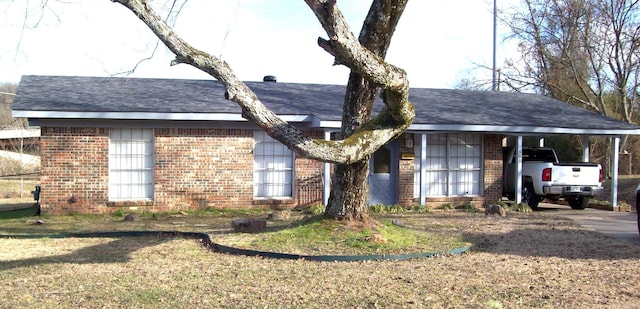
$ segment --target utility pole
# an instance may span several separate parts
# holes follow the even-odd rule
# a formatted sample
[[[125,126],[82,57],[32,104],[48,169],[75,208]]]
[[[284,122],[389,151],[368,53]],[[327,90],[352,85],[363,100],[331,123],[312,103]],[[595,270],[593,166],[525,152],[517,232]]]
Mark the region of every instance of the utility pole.
[[[492,91],[497,91],[497,83],[496,56],[496,43],[497,13],[497,0],[494,0],[493,3],[493,56],[492,77]]]

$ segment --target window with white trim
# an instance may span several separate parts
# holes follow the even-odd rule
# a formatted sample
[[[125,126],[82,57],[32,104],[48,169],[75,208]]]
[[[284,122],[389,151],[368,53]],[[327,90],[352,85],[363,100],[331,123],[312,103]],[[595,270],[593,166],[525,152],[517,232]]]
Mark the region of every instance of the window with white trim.
[[[481,176],[482,172],[482,135],[466,133],[453,133],[449,134],[433,134],[427,135],[426,164],[426,178],[423,185],[427,197],[480,195],[482,188]],[[419,197],[420,191],[420,173],[421,151],[419,146],[421,142],[420,136],[416,135],[415,147],[414,176],[414,197]]]
[[[153,129],[127,128],[110,129],[109,150],[109,200],[113,201],[124,200],[149,200],[153,199],[154,172],[153,143]]]
[[[294,156],[293,152],[284,145],[273,139],[263,131],[255,130],[254,135],[254,197],[261,198],[289,198],[293,197],[293,188]]]

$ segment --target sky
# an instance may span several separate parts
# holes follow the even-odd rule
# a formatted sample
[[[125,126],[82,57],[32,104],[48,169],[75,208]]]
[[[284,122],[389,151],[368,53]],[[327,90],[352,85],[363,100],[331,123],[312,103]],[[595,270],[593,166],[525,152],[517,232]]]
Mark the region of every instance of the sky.
[[[44,10],[39,4],[46,1],[20,1],[0,0],[0,32],[2,39],[0,46],[0,82],[19,82],[21,75],[126,76],[131,77],[162,78],[211,79],[207,74],[184,64],[173,66],[168,65],[174,57],[132,13],[120,5],[108,0],[49,0]],[[266,75],[276,75],[279,82],[333,84],[346,84],[349,70],[342,66],[333,66],[333,58],[317,45],[317,37],[327,37],[315,16],[302,0],[189,0],[176,18],[171,18],[177,33],[195,47],[224,59],[241,79],[247,81],[259,81]],[[473,76],[490,80],[493,48],[493,0],[459,0],[437,1],[411,0],[408,4],[397,28],[387,55],[387,61],[406,70],[411,87],[434,88],[455,88],[460,79]],[[357,36],[372,0],[341,0],[338,4],[354,32]],[[505,25],[498,25],[497,65],[516,54],[511,45],[501,39],[508,33]],[[500,12],[518,0],[497,0]],[[159,7],[172,1],[166,0],[153,0],[154,5]],[[140,61],[153,55],[152,60]]]

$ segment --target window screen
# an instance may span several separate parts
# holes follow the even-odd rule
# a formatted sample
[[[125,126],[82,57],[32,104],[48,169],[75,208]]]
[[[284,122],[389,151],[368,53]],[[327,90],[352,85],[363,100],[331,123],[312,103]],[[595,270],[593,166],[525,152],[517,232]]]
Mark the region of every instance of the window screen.
[[[293,165],[294,159],[293,152],[285,146],[269,136],[263,131],[254,131],[254,138],[255,142],[254,151],[254,197],[267,198],[280,198],[293,196]]]
[[[110,129],[109,154],[109,200],[144,200],[153,199],[153,159],[153,129]]]

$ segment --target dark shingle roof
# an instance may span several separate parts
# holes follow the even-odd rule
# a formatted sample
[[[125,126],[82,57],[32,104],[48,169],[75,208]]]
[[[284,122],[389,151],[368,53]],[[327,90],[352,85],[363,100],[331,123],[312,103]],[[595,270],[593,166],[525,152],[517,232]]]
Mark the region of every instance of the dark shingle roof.
[[[95,112],[175,114],[186,113],[216,114],[221,113],[240,114],[240,108],[234,103],[224,99],[224,89],[217,81],[126,78],[45,76],[23,76],[12,109],[27,117],[34,117],[32,112],[90,113]],[[415,106],[417,115],[412,128],[418,130],[464,131],[475,126],[475,131],[490,131],[510,133],[526,132],[569,133],[558,129],[579,129],[591,134],[640,134],[639,127],[540,95],[515,93],[439,89],[414,89],[410,91],[410,99]],[[333,85],[257,82],[247,82],[248,86],[255,92],[263,103],[279,115],[312,115],[323,121],[339,121],[341,117],[345,86]],[[382,102],[376,102],[377,111],[381,108]]]

